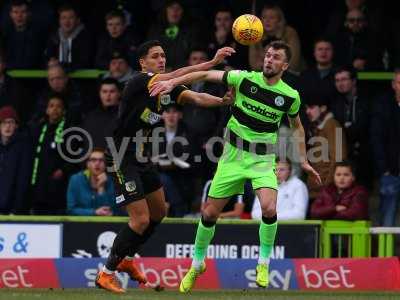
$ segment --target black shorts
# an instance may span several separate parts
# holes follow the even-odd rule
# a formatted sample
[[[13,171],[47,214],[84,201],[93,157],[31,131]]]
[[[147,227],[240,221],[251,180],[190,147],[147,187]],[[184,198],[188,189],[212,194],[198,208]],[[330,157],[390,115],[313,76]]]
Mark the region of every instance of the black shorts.
[[[116,198],[115,197],[116,205],[119,207],[125,206],[130,203],[139,200],[144,199],[146,195],[155,191],[162,187],[158,172],[153,164],[142,164],[135,161],[134,160],[124,159],[119,169],[109,173],[113,179]],[[107,165],[112,164],[112,161]]]

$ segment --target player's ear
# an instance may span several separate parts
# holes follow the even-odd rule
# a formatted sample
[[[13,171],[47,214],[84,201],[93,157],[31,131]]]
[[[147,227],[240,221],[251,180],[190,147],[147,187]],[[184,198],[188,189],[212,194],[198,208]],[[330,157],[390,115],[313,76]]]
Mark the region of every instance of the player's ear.
[[[140,58],[139,60],[139,64],[140,64],[142,70],[145,66],[145,62],[144,58]]]
[[[282,67],[283,71],[286,71],[288,69],[289,65],[289,63],[287,62],[285,63],[284,63]]]

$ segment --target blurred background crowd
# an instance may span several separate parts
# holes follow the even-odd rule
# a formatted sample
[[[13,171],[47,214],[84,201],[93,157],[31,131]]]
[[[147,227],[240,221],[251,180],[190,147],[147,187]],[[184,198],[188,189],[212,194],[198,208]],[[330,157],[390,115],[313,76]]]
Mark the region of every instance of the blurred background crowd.
[[[135,50],[144,40],[155,39],[160,40],[167,55],[168,70],[201,63],[212,58],[219,48],[229,46],[236,49],[236,54],[217,67],[224,70],[242,69],[259,71],[262,67],[265,45],[274,40],[283,40],[289,44],[293,53],[290,68],[284,75],[284,80],[300,92],[302,100],[301,117],[306,130],[309,152],[321,156],[322,138],[328,142],[329,150],[326,157],[313,165],[322,176],[324,185],[318,186],[302,174],[294,157],[279,157],[276,169],[279,181],[278,206],[278,220],[323,219],[371,219],[380,225],[395,226],[400,192],[400,70],[400,36],[397,31],[399,20],[395,9],[395,1],[338,0],[334,1],[248,1],[196,0],[104,1],[94,4],[90,1],[11,0],[0,3],[0,214],[79,215],[124,215],[115,206],[113,186],[105,171],[104,152],[107,137],[111,135],[124,85],[139,69]],[[230,107],[204,108],[188,105],[183,108],[171,107],[163,113],[164,125],[164,149],[178,137],[185,137],[189,142],[187,146],[173,147],[173,154],[189,153],[189,167],[166,161],[158,164],[168,203],[170,217],[196,216],[203,205],[216,165],[206,154],[211,152],[217,156],[221,154],[221,146],[209,145],[210,137],[221,137],[230,114]],[[71,163],[62,158],[57,148],[65,146],[62,134],[67,128],[82,127],[92,137],[94,149],[84,163]],[[248,47],[237,44],[232,37],[231,28],[234,18],[244,13],[253,13],[259,16],[264,26],[264,35],[261,43]],[[246,183],[245,194],[233,197],[221,218],[260,218],[260,208],[250,183]],[[193,90],[220,96],[225,93],[225,86],[198,82],[189,87]],[[360,80],[357,74],[364,71],[393,72],[393,79],[384,81]],[[280,128],[280,146],[291,152],[290,130],[285,119]],[[103,70],[98,78],[78,78],[73,71],[85,69]],[[34,72],[19,76],[15,70],[46,70],[44,78]]]

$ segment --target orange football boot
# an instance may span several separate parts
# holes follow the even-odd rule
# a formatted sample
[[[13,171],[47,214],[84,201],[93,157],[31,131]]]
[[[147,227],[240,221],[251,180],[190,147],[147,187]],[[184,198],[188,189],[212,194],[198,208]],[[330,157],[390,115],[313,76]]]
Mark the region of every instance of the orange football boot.
[[[126,292],[121,286],[115,274],[108,274],[102,271],[99,271],[98,275],[97,275],[95,283],[97,287],[116,293],[124,293]]]
[[[147,283],[147,279],[145,275],[137,268],[132,260],[123,259],[118,265],[117,267],[117,271],[120,272],[127,272],[131,279],[139,282],[140,283],[145,284]]]

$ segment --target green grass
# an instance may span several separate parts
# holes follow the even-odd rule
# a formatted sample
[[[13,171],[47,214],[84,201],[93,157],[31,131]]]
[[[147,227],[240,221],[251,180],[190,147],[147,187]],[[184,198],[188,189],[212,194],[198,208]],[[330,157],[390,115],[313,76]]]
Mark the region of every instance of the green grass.
[[[34,299],[43,300],[71,300],[111,300],[115,299],[150,300],[185,300],[189,299],[200,300],[266,300],[270,299],[279,300],[323,300],[327,299],[334,300],[355,300],[374,299],[379,300],[400,299],[400,293],[388,292],[313,292],[288,291],[286,292],[278,291],[253,291],[243,290],[235,291],[231,290],[225,291],[198,291],[188,294],[181,294],[176,291],[165,291],[157,292],[153,290],[129,290],[125,295],[116,295],[102,290],[94,289],[67,289],[63,290],[57,289],[52,290],[46,289],[0,289],[0,300],[30,300]]]

